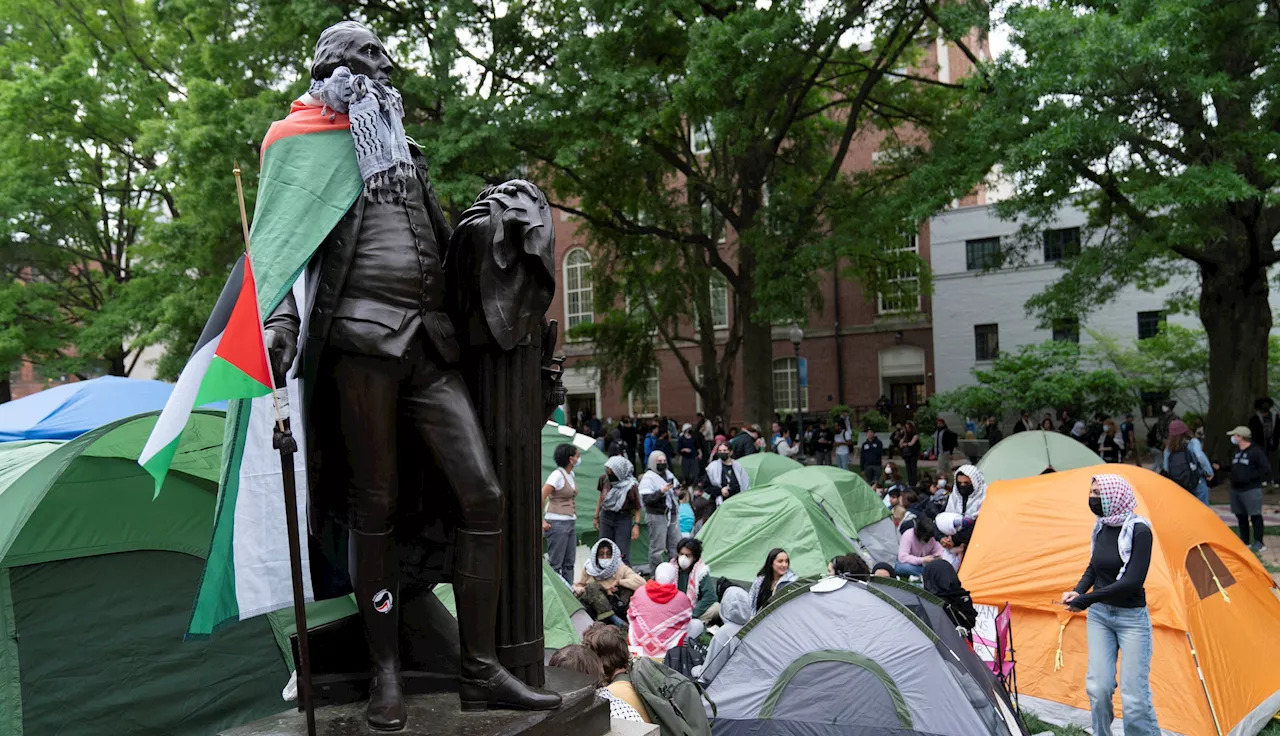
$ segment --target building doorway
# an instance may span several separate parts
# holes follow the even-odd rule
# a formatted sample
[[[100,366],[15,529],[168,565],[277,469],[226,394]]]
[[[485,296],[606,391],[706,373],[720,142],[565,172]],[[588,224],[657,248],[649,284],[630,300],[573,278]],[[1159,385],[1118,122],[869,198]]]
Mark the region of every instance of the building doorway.
[[[889,396],[891,404],[890,418],[891,424],[902,423],[912,418],[917,408],[925,402],[925,386],[923,382],[889,382]]]
[[[587,433],[588,428],[581,419],[597,415],[596,393],[582,393],[580,394],[568,394],[566,401],[566,422],[582,433]]]

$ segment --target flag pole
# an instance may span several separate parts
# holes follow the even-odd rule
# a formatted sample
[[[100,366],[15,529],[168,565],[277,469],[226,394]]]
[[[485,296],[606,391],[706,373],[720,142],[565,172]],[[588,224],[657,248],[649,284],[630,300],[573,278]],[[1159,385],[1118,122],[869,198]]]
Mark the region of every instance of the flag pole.
[[[280,455],[293,594],[293,605],[299,657],[296,667],[299,703],[305,714],[308,736],[316,736],[309,647],[301,556],[301,546],[298,525],[297,500],[294,455],[297,451],[297,443],[291,432],[286,376],[276,376],[272,370],[274,388],[272,395],[277,429],[273,434],[273,448],[278,450]],[[233,166],[245,248],[245,257],[251,268],[249,231],[239,165],[237,160]],[[285,388],[283,403],[279,392]],[[267,353],[267,367],[271,366],[270,357]]]

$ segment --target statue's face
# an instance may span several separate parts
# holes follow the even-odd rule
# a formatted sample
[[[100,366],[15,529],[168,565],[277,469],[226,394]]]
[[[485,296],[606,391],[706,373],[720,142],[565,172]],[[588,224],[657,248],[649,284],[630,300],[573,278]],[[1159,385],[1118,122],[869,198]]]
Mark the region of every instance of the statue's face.
[[[381,41],[369,30],[360,28],[349,31],[350,36],[344,57],[344,62],[354,74],[363,74],[376,81],[389,82],[394,65]]]

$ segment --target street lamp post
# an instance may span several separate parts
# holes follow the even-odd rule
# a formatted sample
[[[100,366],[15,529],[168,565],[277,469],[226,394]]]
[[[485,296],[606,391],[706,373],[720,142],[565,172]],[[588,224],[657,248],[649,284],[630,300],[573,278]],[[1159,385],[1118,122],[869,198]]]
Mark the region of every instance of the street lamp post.
[[[793,345],[795,356],[795,410],[798,421],[798,426],[802,424],[801,399],[800,385],[799,381],[800,377],[799,363],[800,357],[800,347],[804,336],[804,332],[798,322],[793,322],[789,329],[789,339]],[[793,441],[798,441],[798,438],[793,438]]]

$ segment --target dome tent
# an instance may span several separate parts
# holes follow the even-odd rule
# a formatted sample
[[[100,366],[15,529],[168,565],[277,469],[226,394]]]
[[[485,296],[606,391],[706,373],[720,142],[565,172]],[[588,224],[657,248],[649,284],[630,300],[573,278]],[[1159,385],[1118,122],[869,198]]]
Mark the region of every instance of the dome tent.
[[[946,619],[935,599],[906,586],[892,587],[874,579],[865,583],[829,577],[815,583],[793,585],[775,599],[737,634],[740,643],[708,688],[708,698],[717,705],[712,732],[717,735],[799,733],[821,736],[860,736],[871,733],[918,734],[988,734],[1006,736],[1024,733],[998,684],[951,626],[931,624],[920,616]]]
[[[1018,656],[1018,676],[1021,705],[1047,720],[1084,725],[1089,723],[1089,705],[1085,689],[1088,654],[1085,614],[1068,614],[1056,602],[1064,591],[1073,589],[1089,562],[1091,532],[1096,520],[1086,503],[1091,476],[1104,472],[1124,476],[1138,496],[1137,513],[1151,521],[1154,537],[1153,556],[1145,586],[1153,628],[1152,691],[1161,729],[1167,733],[1245,736],[1258,733],[1280,705],[1280,590],[1257,558],[1208,507],[1171,481],[1140,467],[1114,464],[992,484],[960,571],[963,582],[976,603],[1010,608]],[[1117,692],[1116,712],[1123,716]]]
[[[882,500],[860,475],[832,466],[809,466],[782,474],[774,482],[802,487],[807,489],[844,535],[852,540],[864,556],[875,562],[891,562],[896,560],[899,538],[889,512]]]
[[[0,442],[27,440],[71,440],[83,433],[121,419],[162,409],[173,390],[173,385],[159,381],[104,376],[97,378],[55,386],[19,399],[0,404]],[[205,408],[225,409],[225,402],[217,402]]]
[[[988,484],[997,481],[1039,476],[1050,468],[1055,471],[1064,471],[1104,464],[1102,458],[1074,438],[1060,433],[1034,430],[1012,434],[1004,438],[979,459],[977,464]]]
[[[771,548],[781,546],[787,551],[792,569],[800,576],[825,575],[830,558],[855,551],[853,544],[840,530],[807,489],[790,484],[773,483],[760,486],[731,497],[710,518],[697,535],[704,545],[704,561],[714,575],[742,582],[753,581]]]
[[[758,452],[733,461],[743,465],[747,472],[750,487],[754,488],[772,482],[775,478],[784,473],[800,469],[806,466],[794,460],[772,452]]]

